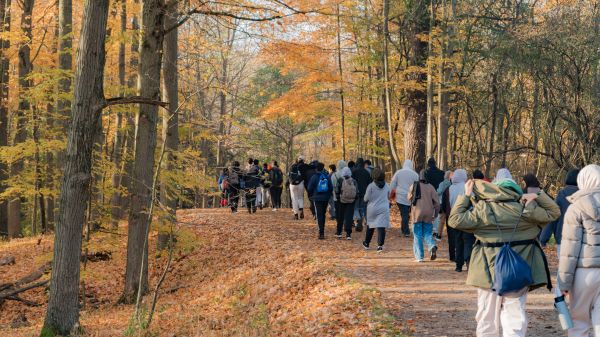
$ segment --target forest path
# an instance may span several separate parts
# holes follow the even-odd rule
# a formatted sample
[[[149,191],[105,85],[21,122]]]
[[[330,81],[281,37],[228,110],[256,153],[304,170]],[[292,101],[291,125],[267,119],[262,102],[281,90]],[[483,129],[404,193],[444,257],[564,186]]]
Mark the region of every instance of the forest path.
[[[392,221],[394,225],[387,233],[384,253],[377,254],[373,248],[367,251],[362,248],[361,243],[364,237],[364,232],[354,234],[352,242],[334,238],[335,222],[328,219],[326,225],[326,237],[324,241],[317,240],[316,224],[308,214],[308,219],[297,221],[292,220],[291,210],[286,209],[273,212],[269,209],[259,210],[257,214],[249,215],[244,208],[237,214],[223,213],[233,222],[242,221],[255,228],[266,228],[272,233],[273,225],[280,234],[279,240],[285,241],[291,248],[304,250],[309,253],[318,251],[318,256],[326,256],[325,263],[336,267],[344,274],[365,285],[376,288],[382,292],[384,303],[389,311],[411,336],[474,336],[475,327],[476,297],[476,289],[465,285],[466,272],[458,273],[454,271],[454,264],[448,260],[447,244],[444,237],[441,243],[437,261],[415,262],[412,251],[412,238],[400,237],[398,225],[399,216],[393,212]],[[544,288],[530,293],[527,303],[527,310],[529,314],[529,336],[542,337],[563,335],[552,306],[553,296]],[[212,215],[214,211],[210,212],[199,211],[197,215],[201,218]],[[550,258],[552,271],[556,269],[556,259]],[[548,251],[548,256],[555,256],[555,251]]]

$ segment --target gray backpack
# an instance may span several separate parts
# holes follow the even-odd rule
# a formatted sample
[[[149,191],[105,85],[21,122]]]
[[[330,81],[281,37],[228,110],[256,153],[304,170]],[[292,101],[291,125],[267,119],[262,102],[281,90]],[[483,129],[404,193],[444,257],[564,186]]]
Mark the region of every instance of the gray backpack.
[[[343,203],[352,203],[356,200],[357,192],[357,188],[355,180],[351,178],[343,178],[342,185],[341,184],[340,202]]]

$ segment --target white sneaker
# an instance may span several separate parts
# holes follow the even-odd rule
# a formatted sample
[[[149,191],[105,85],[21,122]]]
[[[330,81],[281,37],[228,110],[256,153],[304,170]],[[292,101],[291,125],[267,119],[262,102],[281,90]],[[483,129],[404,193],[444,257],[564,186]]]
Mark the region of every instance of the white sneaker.
[[[425,261],[422,259],[416,259],[415,262],[422,263]]]
[[[272,211],[275,212],[278,210],[275,208],[273,208]]]

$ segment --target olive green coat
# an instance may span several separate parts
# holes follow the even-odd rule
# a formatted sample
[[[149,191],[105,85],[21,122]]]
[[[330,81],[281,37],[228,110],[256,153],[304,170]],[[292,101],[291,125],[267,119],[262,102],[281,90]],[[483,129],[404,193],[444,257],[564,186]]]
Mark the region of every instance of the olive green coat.
[[[520,194],[512,189],[481,181],[476,181],[474,186],[473,197],[460,196],[452,209],[448,224],[450,227],[474,234],[477,240],[484,242],[508,242],[511,238],[511,234],[521,215],[521,220],[513,236],[512,241],[535,239],[543,227],[560,216],[560,210],[557,204],[547,195],[541,191],[537,199],[524,208],[520,202]],[[475,245],[471,255],[467,280],[467,284],[485,289],[491,289],[493,280],[495,258],[500,248]],[[534,283],[530,289],[534,289],[547,284],[547,278],[541,250],[535,244],[514,246],[513,249],[531,266]]]

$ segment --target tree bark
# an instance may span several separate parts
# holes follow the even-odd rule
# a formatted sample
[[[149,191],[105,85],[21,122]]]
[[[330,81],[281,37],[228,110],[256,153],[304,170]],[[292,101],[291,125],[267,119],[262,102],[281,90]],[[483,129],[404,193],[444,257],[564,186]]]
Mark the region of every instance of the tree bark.
[[[10,48],[10,39],[6,38],[0,40],[0,146],[8,146],[8,107],[9,85],[9,75],[10,59],[7,54]],[[0,32],[4,37],[4,34],[10,33],[11,21],[11,0],[0,0]],[[7,201],[0,201],[0,236],[8,235],[8,216]],[[6,188],[5,182],[8,177],[8,166],[2,161],[0,161],[0,193],[4,192]]]
[[[118,224],[122,217],[122,195],[121,190],[122,176],[123,172],[121,171],[124,138],[125,136],[123,126],[123,112],[119,109],[116,115],[116,128],[113,146],[114,147],[112,159],[115,168],[115,172],[112,177],[112,186],[115,190],[111,198],[111,227],[114,229],[118,227]],[[119,73],[119,81],[121,96],[126,97],[126,65],[125,42],[123,39],[119,45],[118,67]],[[121,34],[125,35],[127,27],[127,13],[126,0],[121,0],[120,26]]]
[[[426,132],[426,155],[429,159],[433,157],[433,114],[434,102],[433,95],[434,97],[433,88],[433,69],[432,60],[428,59],[433,57],[432,49],[433,39],[433,33],[435,18],[434,20],[435,11],[433,1],[430,1],[429,9],[430,13],[430,21],[428,34],[427,55],[428,53],[427,66],[427,109]]]
[[[169,103],[168,110],[163,111],[163,117],[162,136],[165,141],[165,159],[163,162],[162,172],[168,172],[174,170],[176,161],[179,141],[178,126],[178,77],[177,68],[178,46],[178,29],[176,28],[165,35],[164,42],[163,71],[163,100]],[[168,214],[163,220],[159,230],[158,243],[158,249],[163,249],[167,247],[169,237],[171,236],[168,224],[176,221],[176,217],[177,199],[173,182],[169,180],[169,174],[162,175],[160,192],[161,203],[167,208]],[[177,22],[177,3],[175,2],[167,8],[167,12],[165,15],[165,27],[173,27]]]
[[[342,61],[341,42],[341,27],[340,10],[340,6],[338,2],[337,7],[337,56],[339,76],[340,92],[341,123],[341,136],[342,158],[344,160],[346,160],[345,118],[345,105],[344,90],[343,67]]]
[[[52,274],[48,305],[43,330],[66,335],[78,326],[79,314],[80,259],[83,227],[87,203],[90,197],[89,182],[91,178],[92,153],[95,136],[101,122],[101,111],[99,107],[103,101],[103,84],[105,57],[105,40],[109,1],[105,0],[85,1],[82,26],[78,49],[74,97],[71,108],[73,117],[70,124],[61,189],[55,241]]]
[[[129,214],[127,260],[125,279],[125,287],[122,299],[123,302],[130,303],[134,301],[139,286],[145,294],[148,288],[148,254],[144,247],[146,228],[149,224],[148,212],[151,201],[151,190],[155,161],[154,157],[157,139],[157,129],[158,105],[140,104],[136,117],[136,125],[132,185]],[[139,79],[139,92],[141,97],[156,101],[160,100],[160,82],[161,74],[164,19],[164,4],[162,0],[142,0],[140,48]]]
[[[443,27],[444,28],[442,40],[442,44],[441,61],[439,67],[438,98],[438,117],[437,152],[438,164],[441,169],[446,169],[448,165],[448,143],[449,107],[448,103],[449,99],[449,95],[447,86],[451,79],[452,73],[451,66],[447,60],[452,60],[454,52],[454,47],[453,43],[454,35],[454,25],[456,17],[455,8],[453,1],[451,6],[452,10],[452,24],[448,25],[447,10],[446,0],[444,0],[442,5]]]
[[[404,150],[406,159],[412,160],[417,171],[425,167],[426,141],[423,136],[426,135],[427,119],[427,96],[424,90],[417,88],[411,88],[406,91],[407,104],[405,118]],[[411,25],[409,35],[410,51],[409,62],[411,66],[423,68],[426,64],[427,56],[427,43],[421,40],[420,36],[425,34],[429,31],[428,16],[428,1],[421,1],[412,3],[415,8],[410,9],[414,16],[411,20]],[[425,81],[425,77],[422,71],[416,71],[409,75],[409,79],[415,81],[421,85]]]
[[[383,65],[383,73],[384,91],[383,96],[385,117],[385,125],[388,132],[388,146],[390,154],[392,158],[392,171],[395,171],[399,166],[400,161],[396,149],[394,131],[392,124],[392,115],[390,97],[388,59],[388,49],[389,27],[389,14],[390,0],[384,0],[383,7],[384,20],[383,29],[383,53],[382,57]]]
[[[26,141],[27,135],[27,131],[26,127],[27,121],[26,113],[30,112],[31,106],[26,94],[33,83],[29,77],[32,70],[32,65],[30,56],[31,52],[32,30],[32,13],[34,4],[34,0],[25,0],[21,3],[22,11],[20,26],[25,39],[19,43],[18,52],[19,102],[17,111],[15,115],[15,126],[16,130],[13,144],[17,145]],[[8,206],[8,231],[9,237],[17,237],[21,236],[21,205],[20,194],[9,200]],[[23,160],[18,160],[12,163],[11,172],[12,177],[17,176],[22,172],[24,165]]]

